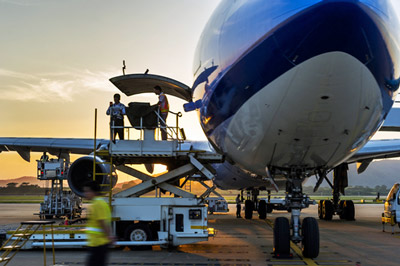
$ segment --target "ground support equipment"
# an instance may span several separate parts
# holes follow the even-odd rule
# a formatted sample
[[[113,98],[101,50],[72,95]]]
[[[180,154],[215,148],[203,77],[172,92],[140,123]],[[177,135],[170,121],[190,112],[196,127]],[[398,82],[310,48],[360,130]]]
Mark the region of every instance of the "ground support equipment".
[[[116,169],[141,180],[142,183],[127,189],[114,195],[112,203],[113,214],[115,218],[114,229],[119,238],[127,245],[137,245],[141,243],[145,245],[159,244],[163,246],[175,246],[207,240],[209,236],[209,231],[207,225],[207,213],[206,198],[216,187],[209,188],[203,195],[197,196],[181,188],[189,180],[210,180],[214,178],[212,163],[218,163],[223,161],[223,157],[216,153],[208,151],[194,149],[185,144],[176,140],[168,141],[154,141],[154,130],[144,130],[144,141],[123,140],[110,143],[109,154],[116,162],[124,162],[124,164],[116,165]],[[164,163],[171,169],[169,171],[156,177],[148,175],[127,165],[127,164]],[[150,198],[142,197],[151,191],[155,191],[155,197]],[[183,178],[185,182],[178,182]]]
[[[51,181],[51,187],[49,191],[46,191],[46,195],[44,195],[44,201],[40,203],[40,212],[35,215],[39,215],[40,219],[51,219],[54,217],[67,217],[70,219],[80,216],[82,211],[82,203],[79,197],[70,191],[64,190],[62,181],[66,179],[69,164],[68,160],[63,159],[59,159],[52,159],[44,161],[38,160],[37,163],[37,179],[42,180]]]
[[[390,224],[392,229],[392,234],[394,234],[394,228],[396,224],[400,227],[400,185],[399,183],[395,183],[388,194],[384,205],[384,211],[382,214],[382,222],[383,232],[385,232],[385,224]]]
[[[31,243],[31,241],[29,241],[36,232],[42,227],[42,244],[44,255],[44,265],[46,265],[46,226],[51,226],[50,234],[52,242],[53,260],[53,266],[55,263],[54,242],[53,233],[53,227],[54,221],[29,221],[25,222],[21,222],[21,225],[13,232],[9,236],[6,241],[0,249],[3,253],[0,257],[0,264],[7,265],[11,260],[18,252],[20,250],[26,248],[24,244]]]

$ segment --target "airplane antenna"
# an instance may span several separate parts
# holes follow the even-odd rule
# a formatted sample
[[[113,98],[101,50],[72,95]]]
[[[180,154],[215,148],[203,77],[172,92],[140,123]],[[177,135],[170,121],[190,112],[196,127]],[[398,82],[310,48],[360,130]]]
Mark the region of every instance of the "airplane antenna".
[[[125,60],[123,60],[123,65],[122,70],[124,76],[125,74],[125,68],[126,70]]]

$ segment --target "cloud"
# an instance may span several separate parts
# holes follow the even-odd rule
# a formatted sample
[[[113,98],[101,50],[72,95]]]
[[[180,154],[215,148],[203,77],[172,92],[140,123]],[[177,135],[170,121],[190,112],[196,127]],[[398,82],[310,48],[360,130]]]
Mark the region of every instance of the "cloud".
[[[74,69],[62,72],[54,72],[35,75],[12,71],[0,68],[0,76],[2,80],[2,84],[0,84],[0,99],[8,100],[29,101],[46,102],[53,101],[72,101],[74,96],[83,92],[81,91],[115,91],[115,89],[108,79],[112,76],[112,72],[94,72],[87,70],[80,70]]]
[[[45,4],[43,3],[44,1],[42,0],[0,0],[0,3],[11,4],[11,5],[22,6],[34,6],[42,4]]]
[[[0,67],[0,76],[10,77],[14,78],[23,79],[34,78],[34,76],[28,74],[22,73],[11,71],[5,69],[1,69]]]

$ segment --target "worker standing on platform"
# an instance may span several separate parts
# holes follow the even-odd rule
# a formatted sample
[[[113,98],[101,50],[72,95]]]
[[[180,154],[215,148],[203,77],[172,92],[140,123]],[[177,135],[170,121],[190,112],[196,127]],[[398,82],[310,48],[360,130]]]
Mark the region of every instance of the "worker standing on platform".
[[[167,136],[166,121],[168,115],[169,109],[169,105],[168,100],[166,96],[163,92],[161,87],[157,85],[157,86],[154,87],[154,90],[155,94],[159,96],[159,100],[158,104],[160,112],[160,115],[162,119],[160,122],[160,124],[162,128],[161,134],[162,140],[167,140]]]
[[[118,93],[114,95],[114,105],[111,101],[109,107],[106,113],[107,115],[111,115],[110,126],[112,134],[111,134],[114,141],[116,138],[117,133],[118,135],[120,140],[124,140],[124,115],[126,114],[125,105],[121,103],[120,102],[120,93],[119,95]],[[121,127],[119,128],[113,128],[115,127]]]
[[[238,194],[236,198],[236,206],[237,210],[236,214],[237,218],[241,218],[241,203],[240,194]]]
[[[92,202],[88,209],[88,217],[87,230],[89,255],[87,259],[86,265],[91,266],[99,266],[107,264],[109,246],[114,242],[114,238],[112,234],[111,225],[111,212],[109,206],[104,199],[100,197],[100,185],[94,181],[89,181],[84,186],[84,196]]]
[[[44,152],[40,159],[41,164],[41,168],[44,169],[44,166],[47,161],[48,163],[49,157],[46,153],[47,152]]]

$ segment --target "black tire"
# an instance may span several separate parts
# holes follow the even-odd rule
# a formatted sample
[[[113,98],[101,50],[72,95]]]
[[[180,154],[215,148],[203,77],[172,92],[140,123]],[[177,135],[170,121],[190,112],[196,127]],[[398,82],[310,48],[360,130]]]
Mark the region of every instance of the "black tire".
[[[146,224],[141,223],[137,223],[135,224],[131,224],[125,229],[124,233],[124,237],[125,241],[148,241],[152,240],[152,237],[151,232],[148,225]]]
[[[354,221],[355,219],[355,209],[354,204],[352,200],[346,200],[343,205],[344,220],[345,219],[349,221]]]
[[[323,215],[323,219],[329,221],[327,220],[332,220],[334,211],[333,204],[330,200],[324,200],[323,203],[322,211]]]
[[[273,204],[268,204],[267,202],[267,213],[272,213],[273,211]]]
[[[249,200],[246,200],[245,203],[245,219],[252,219],[254,205],[253,201]]]
[[[319,219],[323,219],[323,214],[322,210],[323,206],[323,200],[319,200],[318,205],[318,215]]]
[[[341,220],[346,219],[345,217],[345,213],[344,206],[345,200],[341,200],[339,203],[339,209],[340,213],[339,216]]]
[[[279,217],[275,219],[273,232],[274,230],[274,249],[273,251],[276,256],[286,256],[290,254],[290,230],[289,221],[287,218],[283,217]]]
[[[307,217],[303,219],[302,228],[302,234],[303,238],[302,243],[302,253],[304,257],[311,258],[316,258],[319,254],[319,230],[318,223],[316,219],[311,217]]]
[[[267,204],[265,200],[261,200],[258,205],[259,220],[260,219],[266,219],[267,215]]]
[[[45,219],[52,219],[53,217],[53,215],[45,215]]]

